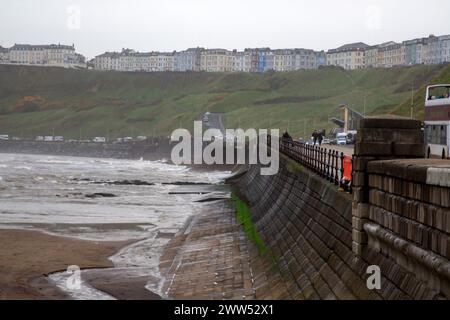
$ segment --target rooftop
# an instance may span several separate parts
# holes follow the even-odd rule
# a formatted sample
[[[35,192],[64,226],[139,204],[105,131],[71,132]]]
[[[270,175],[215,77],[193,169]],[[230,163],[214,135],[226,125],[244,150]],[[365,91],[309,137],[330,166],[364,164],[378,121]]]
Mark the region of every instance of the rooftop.
[[[353,43],[344,45],[336,49],[332,49],[327,52],[329,53],[343,52],[356,51],[363,51],[368,48],[370,47],[370,46],[362,42],[356,42],[358,43]]]

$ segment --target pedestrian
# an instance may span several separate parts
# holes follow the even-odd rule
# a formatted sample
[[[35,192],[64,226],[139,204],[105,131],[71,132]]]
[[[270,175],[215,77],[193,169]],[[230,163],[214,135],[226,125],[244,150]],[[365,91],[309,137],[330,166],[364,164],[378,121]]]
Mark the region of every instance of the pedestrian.
[[[315,146],[317,142],[318,135],[317,130],[314,130],[313,134],[312,135],[313,141],[313,145]]]

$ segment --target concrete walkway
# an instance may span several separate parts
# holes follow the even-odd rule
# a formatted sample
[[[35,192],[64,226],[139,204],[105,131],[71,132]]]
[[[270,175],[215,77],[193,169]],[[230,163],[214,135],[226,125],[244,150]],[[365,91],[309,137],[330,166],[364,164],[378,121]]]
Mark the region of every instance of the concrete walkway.
[[[255,248],[249,248],[246,236],[241,226],[236,220],[234,212],[230,209],[229,200],[225,200],[211,203],[200,212],[193,216],[185,225],[185,229],[180,231],[169,244],[167,249],[161,260],[160,268],[166,279],[162,290],[169,298],[182,299],[255,299],[252,271],[250,265],[250,253]]]

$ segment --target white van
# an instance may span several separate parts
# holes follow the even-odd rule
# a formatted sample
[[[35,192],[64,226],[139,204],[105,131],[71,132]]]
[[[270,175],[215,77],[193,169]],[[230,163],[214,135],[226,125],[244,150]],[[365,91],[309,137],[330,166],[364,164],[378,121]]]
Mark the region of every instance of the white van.
[[[345,133],[338,133],[336,137],[336,141],[337,145],[346,145],[347,143],[347,134]]]
[[[9,135],[0,135],[0,140],[9,140]]]
[[[92,141],[98,143],[104,143],[106,142],[106,138],[104,137],[94,137]]]

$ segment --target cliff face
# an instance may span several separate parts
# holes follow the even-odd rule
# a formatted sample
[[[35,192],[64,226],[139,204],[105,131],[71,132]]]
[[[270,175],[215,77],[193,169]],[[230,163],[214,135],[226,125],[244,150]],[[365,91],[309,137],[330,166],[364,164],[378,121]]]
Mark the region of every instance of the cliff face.
[[[280,170],[276,176],[261,176],[259,166],[250,166],[246,172],[230,180],[241,197],[247,201],[250,207],[253,221],[266,246],[270,249],[273,255],[272,263],[264,260],[255,253],[251,258],[257,298],[320,299],[434,299],[443,297],[439,292],[417,278],[386,255],[367,247],[359,257],[352,252],[352,197],[337,190],[336,186],[317,176],[287,158],[281,157]],[[369,275],[366,269],[371,265],[380,266],[381,276],[381,290],[369,290],[366,284]]]

